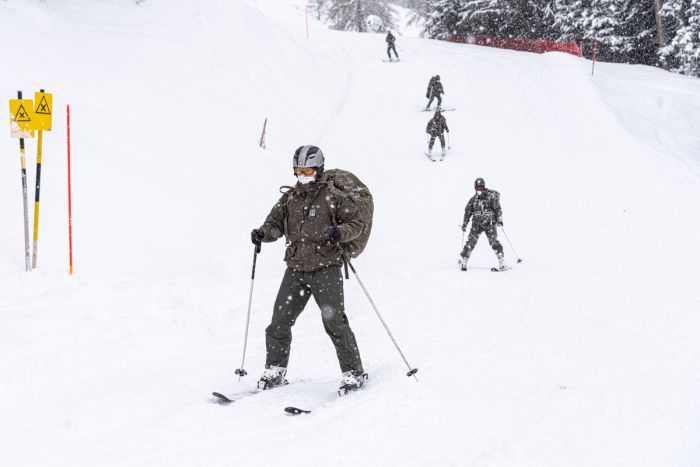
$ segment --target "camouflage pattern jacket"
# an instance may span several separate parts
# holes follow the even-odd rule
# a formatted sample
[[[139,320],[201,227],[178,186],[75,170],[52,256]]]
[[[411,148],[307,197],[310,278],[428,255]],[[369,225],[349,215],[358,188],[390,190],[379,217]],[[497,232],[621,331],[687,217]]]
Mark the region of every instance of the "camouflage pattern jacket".
[[[426,132],[432,136],[439,136],[445,131],[449,132],[445,117],[441,115],[434,117],[427,123]]]
[[[311,272],[330,266],[339,266],[343,264],[340,248],[324,240],[323,231],[326,226],[337,226],[341,234],[340,242],[347,242],[359,237],[364,225],[358,219],[358,209],[354,199],[329,186],[325,173],[319,180],[305,185],[298,183],[283,194],[273,208],[260,228],[264,233],[263,242],[273,242],[285,235],[287,247],[284,258],[288,267],[298,271]]]
[[[468,202],[465,208],[463,226],[465,226],[473,216],[473,224],[488,225],[495,224],[498,220],[502,221],[502,212],[500,202],[500,195],[496,190],[485,189],[483,196],[474,195]]]
[[[428,98],[432,95],[437,96],[440,94],[444,94],[444,89],[442,84],[440,80],[438,80],[434,77],[430,79],[430,81],[426,93],[426,98]]]

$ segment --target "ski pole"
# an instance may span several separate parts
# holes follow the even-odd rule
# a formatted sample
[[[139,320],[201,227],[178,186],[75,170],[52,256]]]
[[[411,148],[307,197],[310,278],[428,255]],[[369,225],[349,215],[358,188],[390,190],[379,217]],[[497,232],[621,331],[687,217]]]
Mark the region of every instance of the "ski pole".
[[[261,250],[261,245],[255,245],[252,269],[250,290],[249,295],[246,324],[245,328],[244,345],[243,350],[242,363],[240,368],[235,370],[235,374],[239,375],[239,381],[243,376],[247,375],[247,371],[244,368],[246,352],[250,318],[252,301],[253,290],[255,275],[257,255]]]
[[[416,374],[418,370],[417,368],[412,368],[404,355],[379,311],[352,264],[347,258],[343,251],[343,255],[346,259],[346,261],[352,271],[374,310],[389,336],[409,370],[406,376],[410,377],[413,376],[418,383],[418,381]]]
[[[522,260],[517,254],[517,253],[514,248],[506,233],[505,229],[501,225],[501,229],[515,255],[517,259],[517,263],[521,263],[523,261]]]

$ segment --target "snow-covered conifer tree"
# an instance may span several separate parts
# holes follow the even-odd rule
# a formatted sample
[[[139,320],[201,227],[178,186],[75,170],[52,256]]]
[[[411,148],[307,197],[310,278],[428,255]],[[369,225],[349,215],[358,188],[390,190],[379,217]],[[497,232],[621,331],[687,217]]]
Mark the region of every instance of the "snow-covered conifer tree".
[[[669,44],[660,51],[660,55],[665,62],[669,63],[674,70],[688,75],[700,76],[700,0],[666,0],[660,12],[666,21],[670,40]]]
[[[464,33],[460,29],[460,24],[462,20],[462,15],[464,8],[464,0],[431,0],[428,5],[427,17],[424,32],[428,37],[444,39],[452,35]]]
[[[395,26],[394,11],[389,4],[388,0],[328,0],[328,20],[334,29],[353,31],[366,32],[366,20],[369,15],[375,15],[382,19],[384,26],[388,29],[393,29]]]

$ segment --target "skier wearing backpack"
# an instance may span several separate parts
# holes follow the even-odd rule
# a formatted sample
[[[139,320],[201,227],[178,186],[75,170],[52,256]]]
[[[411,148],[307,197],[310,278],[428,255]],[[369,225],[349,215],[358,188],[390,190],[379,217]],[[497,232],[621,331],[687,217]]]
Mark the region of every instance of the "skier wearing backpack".
[[[371,227],[372,208],[367,212],[367,204],[354,192],[342,191],[342,181],[351,177],[361,184],[351,173],[337,170],[324,171],[325,156],[318,147],[307,145],[298,148],[292,157],[297,184],[286,191],[272,209],[262,226],[251,232],[252,243],[259,246],[263,242],[273,242],[285,235],[287,247],[284,257],[287,267],[274,305],[271,323],[266,329],[267,355],[265,369],[258,383],[258,387],[265,390],[286,384],[285,375],[287,370],[292,336],[291,329],[312,295],[320,309],[324,327],[334,346],[343,375],[339,391],[345,392],[360,388],[367,379],[362,364],[357,343],[344,310],[343,281],[341,270],[343,263],[341,245],[352,245],[352,241],[364,238],[366,243]],[[358,251],[344,246],[345,254],[354,257],[365,247],[363,242]],[[370,192],[363,186],[367,197]]]
[[[426,93],[426,97],[429,101],[425,109],[426,111],[430,109],[430,106],[435,98],[438,100],[437,105],[437,109],[440,109],[441,105],[442,99],[441,95],[444,94],[444,90],[439,75],[434,75],[436,76],[431,77]]]
[[[474,183],[475,194],[468,202],[465,208],[462,231],[466,232],[468,221],[472,219],[472,226],[467,241],[462,250],[460,262],[462,271],[467,271],[467,263],[481,233],[485,233],[492,248],[496,254],[499,262],[499,270],[509,269],[504,260],[503,248],[497,237],[497,227],[503,227],[503,220],[500,202],[500,194],[494,190],[486,189],[484,178],[477,178]]]
[[[392,60],[391,53],[392,49],[395,55],[397,60],[399,59],[395,46],[395,42],[396,38],[395,37],[391,32],[392,31],[388,31],[386,38],[387,46],[387,54],[390,62]]]
[[[428,148],[428,157],[431,157],[433,147],[436,137],[439,137],[442,149],[442,156],[444,157],[446,153],[445,148],[445,143],[444,132],[450,133],[447,125],[446,120],[439,109],[437,109],[433,117],[428,123],[426,127],[426,131],[430,136]]]

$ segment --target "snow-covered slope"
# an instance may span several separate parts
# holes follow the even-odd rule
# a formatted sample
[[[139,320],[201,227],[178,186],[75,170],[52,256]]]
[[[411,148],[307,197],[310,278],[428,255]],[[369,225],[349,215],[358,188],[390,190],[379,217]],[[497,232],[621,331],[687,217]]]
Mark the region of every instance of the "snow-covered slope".
[[[0,3],[0,87],[8,99],[19,89],[29,94],[41,87],[55,94],[54,131],[45,137],[39,269],[25,274],[18,142],[0,137],[0,431],[3,465],[61,466],[244,465],[697,465],[700,461],[697,388],[700,383],[697,278],[699,213],[700,81],[645,67],[598,64],[592,79],[589,62],[562,54],[534,55],[399,36],[400,63],[386,63],[383,35],[331,32],[312,20],[307,41],[301,0],[188,0],[27,2],[12,0]],[[350,169],[372,188],[376,206],[373,239],[355,266],[412,365],[419,367],[419,383],[405,377],[405,368],[354,278],[346,283],[346,306],[371,382],[368,389],[338,401],[332,396],[339,380],[336,357],[313,304],[296,324],[287,387],[221,407],[207,402],[211,390],[238,392],[252,387],[264,362],[264,332],[283,270],[281,242],[265,246],[258,260],[245,379],[239,383],[233,372],[240,364],[252,255],[249,232],[261,222],[278,197],[277,187],[294,182],[289,165],[294,148],[305,143],[323,147],[329,166]],[[489,273],[496,260],[482,237],[466,274],[457,269],[463,209],[478,175],[501,193],[507,232],[524,261],[506,274]],[[452,150],[443,163],[425,159],[425,85],[438,72],[444,83]],[[72,108],[75,276],[67,276],[65,104]],[[281,410],[288,404],[316,410],[309,416],[288,418]],[[268,118],[267,151],[256,147],[264,118]],[[31,187],[36,142],[28,142]],[[516,259],[504,240],[509,263]]]

